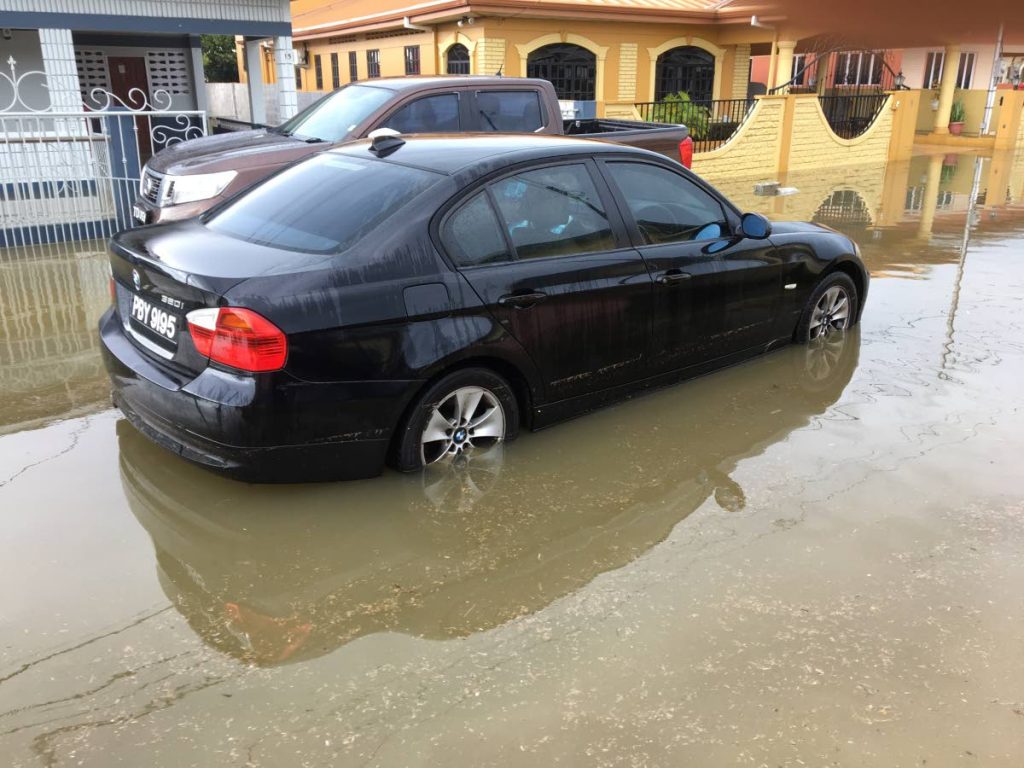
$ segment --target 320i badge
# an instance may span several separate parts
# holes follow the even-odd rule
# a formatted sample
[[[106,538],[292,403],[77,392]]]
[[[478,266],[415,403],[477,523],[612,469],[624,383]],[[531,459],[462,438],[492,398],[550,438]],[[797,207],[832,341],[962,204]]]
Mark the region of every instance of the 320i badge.
[[[141,432],[175,453],[213,469],[258,482],[368,477],[389,464],[405,472],[440,462],[471,460],[475,451],[516,436],[520,427],[540,428],[648,387],[663,385],[744,360],[790,341],[803,342],[843,331],[859,321],[869,282],[855,243],[837,232],[806,223],[770,223],[758,214],[743,214],[714,189],[672,160],[647,151],[598,142],[545,136],[385,136],[341,146],[294,165],[199,219],[126,231],[110,241],[115,304],[99,321],[103,351],[118,406]]]

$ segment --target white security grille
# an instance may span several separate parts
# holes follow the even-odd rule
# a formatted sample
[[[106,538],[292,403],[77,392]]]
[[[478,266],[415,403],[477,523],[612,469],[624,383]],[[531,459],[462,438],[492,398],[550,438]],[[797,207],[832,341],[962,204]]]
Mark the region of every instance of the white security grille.
[[[147,53],[147,63],[150,86],[152,90],[164,90],[173,95],[187,95],[191,93],[189,70],[185,52],[180,50],[152,50]]]
[[[110,85],[106,54],[104,51],[75,49],[76,64],[79,75],[81,94],[84,101],[88,102],[90,92],[95,88],[110,91]]]
[[[172,109],[172,93],[184,93],[176,79],[185,58],[157,57],[157,77],[152,79],[151,97],[126,103],[108,89],[94,86],[106,72],[98,67],[96,52],[83,49],[74,58],[92,69],[87,78],[87,109],[73,89],[70,96],[77,104],[44,106],[29,97],[40,92],[53,94],[52,84],[44,71],[19,72],[13,55],[7,58],[8,70],[0,73],[0,169],[0,246],[21,246],[60,241],[103,239],[115,231],[135,225],[141,173],[150,154],[167,146],[207,134],[207,120],[205,111]]]

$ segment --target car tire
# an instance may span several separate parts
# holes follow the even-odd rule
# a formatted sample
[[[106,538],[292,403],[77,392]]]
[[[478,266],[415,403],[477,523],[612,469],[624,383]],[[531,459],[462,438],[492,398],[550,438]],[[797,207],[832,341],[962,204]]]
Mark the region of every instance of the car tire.
[[[859,299],[856,288],[851,278],[845,272],[833,272],[822,279],[814,289],[804,309],[793,338],[799,343],[806,343],[829,333],[848,329],[857,323],[859,310]]]
[[[412,407],[399,429],[393,459],[396,469],[405,472],[415,471],[434,463],[472,457],[473,453],[498,443],[512,441],[518,434],[520,418],[517,400],[508,382],[495,372],[484,368],[467,368],[452,372],[428,387]],[[462,411],[473,409],[467,414]]]

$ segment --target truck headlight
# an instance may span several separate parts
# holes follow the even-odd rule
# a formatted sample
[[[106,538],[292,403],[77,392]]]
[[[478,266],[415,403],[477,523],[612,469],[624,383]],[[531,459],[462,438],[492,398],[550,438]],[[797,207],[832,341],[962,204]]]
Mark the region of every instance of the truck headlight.
[[[168,175],[164,177],[164,190],[163,197],[165,204],[174,205],[204,200],[216,197],[224,191],[237,175],[237,171],[224,171],[215,173],[191,175]]]

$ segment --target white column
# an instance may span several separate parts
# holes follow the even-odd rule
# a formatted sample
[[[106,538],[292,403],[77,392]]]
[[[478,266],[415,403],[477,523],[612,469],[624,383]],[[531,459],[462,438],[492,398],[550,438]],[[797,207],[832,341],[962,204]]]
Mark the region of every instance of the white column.
[[[775,73],[775,82],[774,87],[778,87],[783,86],[791,82],[793,75],[794,53],[796,41],[779,41],[777,44],[777,59]]]
[[[274,55],[276,80],[278,88],[279,117],[282,123],[297,114],[297,101],[292,38],[288,36],[279,36],[274,39]]]
[[[39,29],[39,35],[44,69],[46,73],[52,111],[82,111],[82,101],[80,85],[71,33],[71,29]]]
[[[261,124],[266,123],[266,110],[262,66],[262,57],[260,41],[247,39],[244,44],[245,48],[245,61],[247,74],[248,92],[250,108],[250,122]]]

